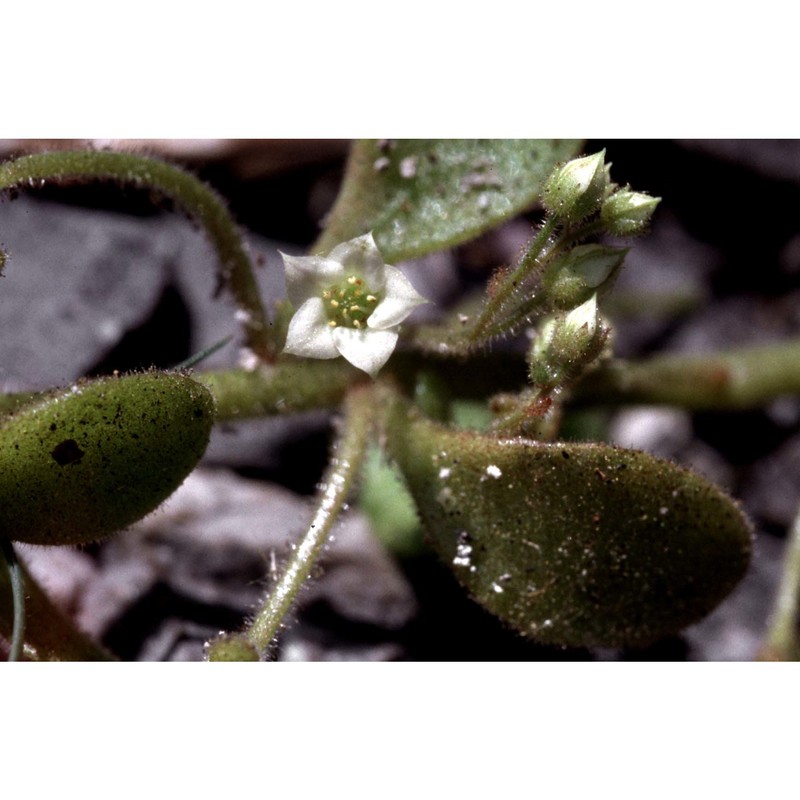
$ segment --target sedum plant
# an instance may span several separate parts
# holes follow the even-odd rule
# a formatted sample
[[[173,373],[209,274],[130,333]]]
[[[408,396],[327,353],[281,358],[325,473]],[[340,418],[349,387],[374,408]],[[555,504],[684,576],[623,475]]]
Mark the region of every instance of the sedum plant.
[[[89,380],[41,395],[5,395],[0,430],[0,529],[6,568],[0,569],[0,634],[10,642],[12,658],[101,659],[113,657],[78,631],[56,610],[15,557],[14,541],[49,546],[85,544],[114,534],[157,508],[201,460],[213,424],[256,416],[335,407],[336,438],[309,525],[259,607],[242,630],[225,632],[207,644],[208,660],[267,660],[274,656],[276,640],[301,587],[309,580],[341,510],[354,499],[380,515],[380,469],[397,474],[406,490],[388,506],[404,522],[415,512],[428,541],[474,600],[524,637],[564,646],[635,647],[652,643],[702,618],[724,600],[748,569],[753,529],[735,500],[693,472],[645,453],[597,443],[560,441],[563,413],[570,400],[674,402],[689,407],[737,407],[799,389],[796,375],[773,366],[796,355],[797,345],[785,345],[766,361],[759,352],[731,352],[705,358],[657,358],[633,365],[613,358],[613,333],[602,309],[628,251],[614,238],[644,235],[660,200],[636,189],[615,185],[603,151],[578,157],[578,141],[379,141],[354,142],[339,195],[320,238],[305,257],[284,255],[286,299],[270,316],[257,290],[244,240],[218,195],[188,173],[159,160],[112,152],[59,152],[23,157],[0,164],[0,190],[45,182],[104,179],[144,186],[168,196],[201,223],[218,253],[220,281],[237,300],[247,368],[210,371],[187,367]],[[538,204],[543,218],[515,263],[497,268],[482,292],[422,323],[414,311],[427,303],[396,264],[473,238]]]

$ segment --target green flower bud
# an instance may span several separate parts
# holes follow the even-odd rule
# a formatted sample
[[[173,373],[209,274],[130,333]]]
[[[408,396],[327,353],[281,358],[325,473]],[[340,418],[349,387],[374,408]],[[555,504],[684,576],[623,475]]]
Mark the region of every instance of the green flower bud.
[[[604,163],[605,149],[599,153],[570,161],[555,170],[548,179],[543,190],[542,202],[545,208],[556,217],[571,223],[579,222],[599,209],[603,200],[608,180],[608,176]]]
[[[196,381],[177,373],[150,372],[78,383],[68,391],[52,394],[4,419],[0,425],[0,533],[13,540],[37,544],[63,545],[93,542],[135,522],[157,508],[182,482],[198,462],[206,448],[214,416],[214,404],[210,392]]]
[[[604,201],[601,210],[601,219],[609,233],[618,236],[631,236],[643,233],[647,228],[653,213],[661,198],[653,197],[647,194],[633,191],[628,189],[623,189],[613,194]]]
[[[534,385],[544,389],[550,389],[558,385],[563,385],[573,380],[600,355],[608,335],[608,330],[600,324],[597,306],[597,297],[594,293],[586,302],[569,312],[550,319],[545,324],[532,344],[528,357],[530,380]]]
[[[586,302],[597,291],[609,287],[629,250],[625,248],[614,248],[596,244],[577,246],[551,266],[545,274],[543,282],[544,288],[553,307],[559,309],[572,309]]]

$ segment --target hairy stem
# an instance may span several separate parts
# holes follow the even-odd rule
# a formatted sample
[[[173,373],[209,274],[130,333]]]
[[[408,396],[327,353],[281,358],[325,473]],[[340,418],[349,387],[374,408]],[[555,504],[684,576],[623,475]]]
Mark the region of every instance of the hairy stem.
[[[800,604],[800,509],[790,529],[785,551],[783,572],[774,607],[768,626],[768,631],[762,648],[758,656],[760,660],[795,661],[800,660],[800,641],[798,641],[798,612]]]
[[[327,360],[282,361],[250,371],[236,369],[194,373],[193,379],[205,385],[215,397],[217,422],[281,414],[294,413],[315,409],[337,407],[353,383],[362,382],[365,376],[342,359]]]
[[[550,237],[556,226],[555,220],[549,216],[542,225],[515,269],[503,278],[490,295],[474,323],[466,334],[467,340],[474,344],[486,341],[491,335],[490,331],[497,327],[504,308],[522,283],[535,271],[541,269],[547,255]]]
[[[559,256],[576,244],[602,231],[604,225],[598,220],[589,220],[557,231],[559,223],[554,217],[548,216],[541,226],[514,270],[504,275],[493,289],[474,323],[466,334],[467,340],[472,344],[485,343],[492,339],[515,330],[535,313],[545,313],[549,310],[548,298],[526,283],[535,272],[541,273]],[[515,301],[514,296],[521,291],[528,294]]]
[[[0,191],[51,181],[59,183],[97,179],[118,181],[156,190],[169,197],[203,225],[215,249],[220,263],[220,282],[229,287],[243,314],[243,325],[248,347],[265,362],[271,362],[277,353],[248,254],[245,250],[240,233],[225,204],[218,194],[191,174],[160,160],[128,153],[81,151],[62,151],[24,156],[0,164]]]
[[[298,592],[310,575],[322,552],[325,544],[358,474],[372,429],[375,410],[375,399],[370,388],[351,391],[345,403],[345,414],[341,427],[341,432],[333,450],[332,457],[318,496],[318,505],[308,528],[272,590],[264,606],[257,614],[245,633],[247,639],[261,654],[267,651],[279,630],[283,620],[293,604]]]
[[[664,404],[699,410],[731,410],[758,407],[781,395],[800,393],[800,338],[779,343],[743,348],[705,355],[664,355],[641,361],[613,360],[587,375],[575,389],[573,399],[582,404]]]

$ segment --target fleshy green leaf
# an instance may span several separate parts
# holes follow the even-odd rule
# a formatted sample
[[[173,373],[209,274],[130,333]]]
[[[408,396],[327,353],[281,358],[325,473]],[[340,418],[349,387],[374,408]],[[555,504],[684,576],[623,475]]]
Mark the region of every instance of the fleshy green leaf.
[[[394,553],[400,556],[413,556],[425,549],[420,525],[413,500],[410,496],[395,466],[385,462],[378,447],[372,447],[368,453],[364,463],[359,492],[359,507],[369,518],[373,531],[379,540]]]
[[[340,193],[322,236],[313,249],[319,253],[326,253],[339,243],[371,231],[385,259],[391,263],[456,245],[472,238],[532,206],[538,198],[543,183],[557,163],[574,155],[581,145],[577,140],[510,140],[362,140],[354,143]]]
[[[0,425],[0,532],[12,540],[38,544],[78,544],[95,541],[135,522],[162,503],[196,466],[207,445],[214,416],[213,397],[205,387],[182,374],[151,372],[99,379],[77,384],[72,389],[54,393],[5,418]]]
[[[548,444],[519,439],[501,440],[466,431],[456,431],[405,413],[399,403],[388,423],[388,446],[406,478],[431,543],[478,603],[522,633],[543,642],[569,646],[642,646],[674,633],[705,616],[733,589],[748,567],[751,547],[751,526],[732,500],[716,487],[687,470],[644,453],[595,444]]]

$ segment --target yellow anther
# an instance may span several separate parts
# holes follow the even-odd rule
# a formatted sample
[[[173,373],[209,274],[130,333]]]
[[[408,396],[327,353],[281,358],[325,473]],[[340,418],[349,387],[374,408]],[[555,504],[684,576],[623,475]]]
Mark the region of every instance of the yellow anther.
[[[336,321],[332,320],[330,320],[328,324],[329,326],[333,328],[337,326],[337,325]]]
[[[370,303],[374,303],[378,300],[377,299],[374,295],[367,295],[366,300]]]
[[[353,324],[355,328],[359,329],[362,327],[362,323],[358,320],[353,320]]]
[[[339,306],[339,302],[336,300],[332,300],[334,299],[330,300],[330,305],[335,308],[338,308]]]

